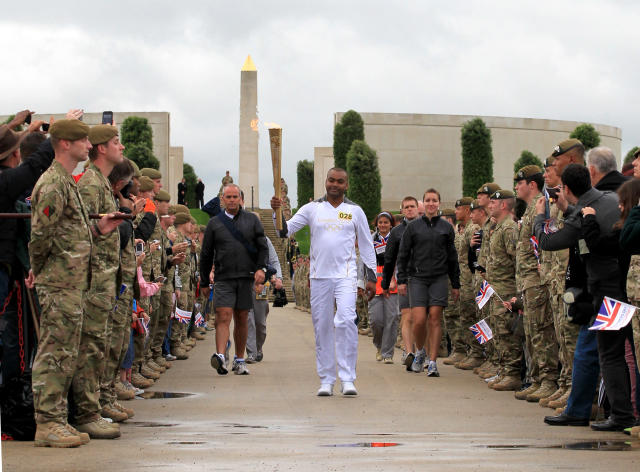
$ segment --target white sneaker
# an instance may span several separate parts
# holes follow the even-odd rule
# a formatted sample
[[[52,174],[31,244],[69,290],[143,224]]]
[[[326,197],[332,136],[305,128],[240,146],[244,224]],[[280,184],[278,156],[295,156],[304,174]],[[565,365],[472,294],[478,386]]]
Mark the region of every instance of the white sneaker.
[[[342,394],[345,395],[358,395],[357,391],[353,382],[342,382]]]
[[[234,367],[234,374],[239,375],[249,375],[250,373],[245,362],[243,361],[234,361],[235,366]]]
[[[317,396],[332,396],[333,394],[333,384],[321,384],[321,385],[317,393]]]

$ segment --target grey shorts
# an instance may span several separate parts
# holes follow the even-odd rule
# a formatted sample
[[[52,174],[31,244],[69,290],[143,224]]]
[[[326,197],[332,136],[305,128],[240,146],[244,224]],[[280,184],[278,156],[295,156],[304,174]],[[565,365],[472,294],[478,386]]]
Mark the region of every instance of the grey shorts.
[[[247,278],[239,278],[226,280],[216,281],[214,285],[214,304],[215,308],[229,307],[238,310],[250,310],[253,306],[253,292],[254,280]]]
[[[409,308],[411,307],[409,293],[406,294],[408,295],[398,295],[399,304],[399,308],[400,310]]]
[[[444,275],[435,279],[427,280],[412,278],[409,279],[409,294],[411,307],[448,306],[448,276]]]

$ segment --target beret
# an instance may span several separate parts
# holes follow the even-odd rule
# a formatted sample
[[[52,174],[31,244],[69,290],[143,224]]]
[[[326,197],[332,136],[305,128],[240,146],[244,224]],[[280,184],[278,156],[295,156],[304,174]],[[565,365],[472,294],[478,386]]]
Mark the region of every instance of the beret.
[[[536,165],[527,165],[518,170],[518,171],[514,176],[514,181],[518,181],[527,179],[532,177],[538,174],[542,174],[542,170]]]
[[[441,211],[441,216],[450,217],[455,217],[455,210],[450,208],[446,208],[442,210]]]
[[[100,124],[92,127],[89,132],[88,136],[90,141],[92,145],[104,144],[114,137],[118,135],[118,131],[117,127],[110,125],[104,124]]]
[[[473,200],[472,198],[468,197],[464,197],[459,199],[455,202],[455,206],[456,208],[462,206],[468,206],[472,204]]]
[[[177,225],[183,224],[187,223],[191,221],[191,216],[185,213],[179,212],[177,214],[176,212],[174,224]]]
[[[133,178],[134,177],[139,179],[142,175],[138,166],[133,160],[130,160],[130,162],[134,170]]]
[[[170,205],[168,212],[169,215],[174,215],[178,212],[177,205]]]
[[[90,131],[90,127],[81,121],[74,119],[62,119],[54,122],[51,126],[49,130],[50,135],[55,138],[71,141],[82,139],[88,136]]]
[[[144,168],[140,170],[142,176],[150,177],[148,178],[152,179],[160,179],[162,178],[162,174],[157,170],[152,168]]]
[[[195,225],[197,225],[197,222],[193,216],[191,216],[191,223]]]
[[[471,204],[470,207],[471,210],[480,209],[485,209],[478,203],[480,202],[476,199],[474,199]]]
[[[551,156],[549,156],[546,160],[544,164],[544,167],[547,168],[553,165],[556,159],[555,157]]]
[[[163,202],[169,202],[171,198],[169,193],[166,191],[161,189],[156,195],[155,198],[155,200]]]
[[[488,194],[489,196],[496,192],[498,189],[499,191],[499,185],[493,182],[489,182],[484,184],[478,189],[477,194]]]
[[[185,213],[190,215],[190,212],[187,206],[181,204],[177,204],[176,207],[176,213]]]
[[[154,189],[154,182],[149,178],[145,176],[141,176],[143,177],[140,177],[140,191],[147,192],[145,191],[150,191]]]
[[[515,198],[515,196],[513,192],[509,190],[498,189],[498,190],[493,193],[490,197],[493,200],[502,200],[506,199]]]
[[[554,148],[552,155],[554,158],[561,155],[576,147],[580,146],[584,147],[582,143],[578,139],[572,138],[563,141]]]

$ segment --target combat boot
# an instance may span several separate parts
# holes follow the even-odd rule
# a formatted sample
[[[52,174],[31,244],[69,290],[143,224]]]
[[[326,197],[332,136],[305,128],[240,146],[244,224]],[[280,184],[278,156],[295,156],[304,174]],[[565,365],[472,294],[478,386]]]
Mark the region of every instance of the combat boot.
[[[187,338],[184,342],[184,344],[188,345],[192,347],[194,347],[196,343],[196,340],[192,338]]]
[[[630,429],[630,433],[631,437],[635,437],[640,438],[640,426],[634,426]]]
[[[484,370],[488,368],[492,365],[490,361],[489,360],[485,360],[479,367],[475,367],[473,370],[474,375],[475,374],[479,374],[482,370]]]
[[[184,350],[186,352],[188,352],[194,347],[190,344],[185,341],[180,343],[180,348]]]
[[[505,376],[500,382],[496,383],[491,386],[492,389],[498,391],[514,391],[519,389],[522,385],[520,378],[516,376]]]
[[[114,439],[121,436],[119,425],[115,423],[110,423],[100,416],[96,420],[82,424],[75,425],[77,430],[89,434],[91,439]]]
[[[173,348],[172,351],[173,355],[176,356],[177,360],[185,360],[189,358],[189,356],[187,352],[183,348],[178,346],[178,347]]]
[[[559,387],[551,396],[544,398],[539,401],[540,406],[543,407],[548,407],[549,402],[557,399],[561,397],[565,392],[565,388],[563,387]]]
[[[156,380],[160,378],[160,374],[149,367],[145,364],[143,364],[140,369],[140,374],[145,377],[147,378]]]
[[[132,391],[128,389],[119,381],[118,380],[115,384],[115,390],[118,400],[131,400],[135,398],[135,393]]]
[[[159,365],[153,360],[150,360],[145,364],[153,370],[161,374],[162,372],[163,374],[166,370],[167,369]]]
[[[485,379],[485,380],[494,376],[497,375],[499,369],[498,366],[492,365],[491,365],[484,370],[481,370],[478,375],[480,378]]]
[[[107,405],[101,409],[101,416],[104,418],[109,418],[116,423],[125,421],[129,418],[127,414],[117,409],[111,405]]]
[[[532,383],[528,388],[518,391],[514,395],[516,399],[521,400],[526,400],[526,399],[528,395],[533,393],[539,389],[541,384],[537,383]]]
[[[34,441],[34,446],[39,447],[49,447],[62,448],[77,447],[83,444],[81,437],[70,432],[64,424],[55,422],[48,422],[44,423],[36,424],[36,431]]]
[[[117,402],[114,402],[112,406],[115,409],[127,415],[129,419],[130,418],[132,418],[136,415],[133,409],[125,407],[121,404]]]
[[[551,401],[549,401],[547,406],[550,408],[560,408],[564,409],[566,407],[571,391],[569,387],[563,394],[563,395],[556,399]]]
[[[535,403],[540,401],[540,399],[545,398],[552,395],[557,389],[557,385],[554,381],[544,380],[541,385],[539,389],[532,393],[527,395],[526,399],[528,403],[529,402]]]
[[[67,423],[65,426],[66,428],[72,435],[79,436],[81,440],[83,445],[88,443],[90,442],[90,438],[88,434],[83,432],[80,432],[77,430],[71,425]]]
[[[154,359],[154,361],[155,363],[160,366],[166,369],[172,368],[171,367],[171,363],[167,361],[164,357],[160,356],[159,356]]]
[[[454,365],[459,362],[460,362],[466,358],[465,354],[464,354],[460,352],[454,352],[451,356],[446,358],[443,360],[443,364],[448,365]]]
[[[488,388],[492,389],[494,385],[498,384],[499,383],[503,380],[504,377],[500,374],[501,375],[498,375],[487,383]]]
[[[141,389],[145,389],[154,385],[154,381],[143,376],[138,372],[134,372],[131,377],[131,382],[134,387]]]
[[[204,335],[196,331],[193,331],[191,335],[191,337],[196,339],[197,340],[205,340],[206,338]]]
[[[474,357],[467,357],[456,364],[455,363],[455,367],[462,370],[472,370],[476,367],[480,366],[483,362],[482,358]]]

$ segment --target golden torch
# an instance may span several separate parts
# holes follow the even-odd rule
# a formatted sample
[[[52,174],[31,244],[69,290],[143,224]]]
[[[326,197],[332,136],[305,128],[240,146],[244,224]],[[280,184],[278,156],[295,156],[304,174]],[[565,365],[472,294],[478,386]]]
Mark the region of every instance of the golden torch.
[[[281,198],[281,151],[282,129],[279,125],[271,124],[269,126],[270,147],[271,151],[273,176],[273,182],[275,197],[279,199]],[[283,214],[281,206],[276,211],[276,230],[283,230],[282,217]]]

